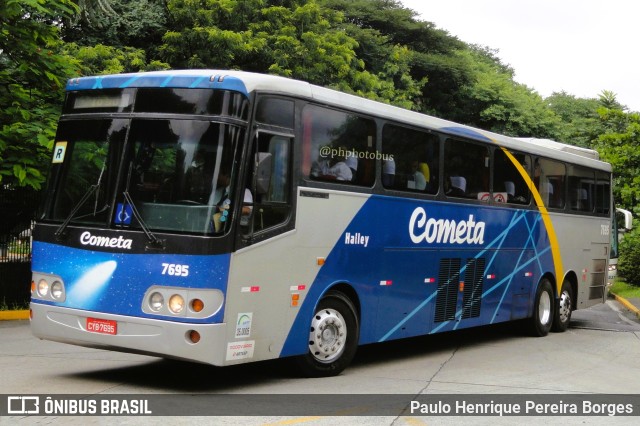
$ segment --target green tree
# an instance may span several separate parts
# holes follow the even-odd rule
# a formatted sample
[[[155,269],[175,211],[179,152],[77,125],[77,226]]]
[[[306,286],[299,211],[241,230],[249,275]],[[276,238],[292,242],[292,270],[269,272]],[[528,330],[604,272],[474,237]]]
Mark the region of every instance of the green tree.
[[[636,286],[640,286],[640,228],[636,227],[626,234],[624,238],[620,242],[620,255],[618,263],[618,268],[619,274],[623,277],[624,281]]]
[[[594,143],[594,148],[598,150],[603,160],[612,164],[614,175],[614,198],[616,205],[631,211],[637,216],[640,215],[640,113],[628,113],[620,109],[610,109],[603,106],[597,110],[605,130]]]
[[[78,75],[96,75],[159,70],[170,69],[169,65],[160,61],[155,60],[148,62],[144,50],[132,47],[116,47],[100,44],[93,46],[80,46],[74,43],[66,43],[64,49],[65,53],[70,56],[75,58],[80,62],[79,67]]]
[[[405,63],[387,76],[395,79],[397,87],[402,87],[396,76],[408,76],[413,85],[407,87],[413,94],[413,108],[422,112],[505,134],[517,136],[555,137],[559,120],[539,95],[529,88],[514,81],[514,72],[509,66],[502,64],[496,53],[487,48],[465,44],[430,22],[417,20],[415,12],[403,7],[398,0],[317,0],[324,6],[342,12],[345,17],[343,25],[347,31],[360,44],[354,50],[364,62],[366,71],[377,73],[395,62],[394,49],[402,49]]]
[[[64,23],[62,34],[64,40],[83,46],[105,45],[120,49],[126,47],[132,47],[145,50],[146,56],[153,59],[157,55],[157,51],[162,41],[162,37],[167,30],[167,12],[165,0],[139,0],[135,1],[123,0],[86,0],[77,2],[82,12],[77,18]]]
[[[40,188],[46,174],[43,170],[47,164],[53,141],[65,79],[75,73],[79,64],[72,58],[60,54],[61,44],[59,31],[62,20],[71,18],[77,11],[75,4],[68,0],[4,0],[0,5],[0,106],[0,183],[5,184]]]
[[[483,47],[471,46],[468,50],[458,51],[458,55],[462,57],[472,68],[472,82],[460,88],[460,108],[455,120],[477,127],[511,136],[516,136],[546,138],[555,138],[560,120],[557,115],[549,108],[541,97],[536,92],[524,85],[513,81],[514,71],[509,67],[502,64],[493,51]]]
[[[400,47],[391,50],[393,55],[385,66],[381,66],[378,74],[368,71],[363,60],[357,56],[358,42],[342,28],[343,15],[336,11],[325,8],[313,0],[279,1],[248,0],[243,2],[227,0],[169,0],[168,5],[171,30],[165,34],[161,54],[162,59],[178,68],[227,68],[270,73],[295,78],[388,102],[393,102],[410,108],[412,100],[417,93],[416,86],[409,75],[401,75],[400,67],[406,66],[405,51]]]
[[[403,7],[399,1],[391,0],[318,0],[321,4],[331,9],[340,11],[345,17],[343,27],[359,44],[355,50],[359,58],[363,60],[367,70],[373,73],[382,73],[394,79],[397,87],[405,87],[413,97],[413,109],[436,116],[455,119],[460,97],[460,87],[472,81],[470,64],[457,56],[456,52],[467,48],[466,44],[451,36],[446,31],[436,28],[432,22],[416,20],[416,12]],[[396,51],[401,51],[403,63],[391,74],[384,71],[385,67],[392,66],[396,60]]]
[[[598,137],[604,130],[602,122],[597,111],[601,104],[598,99],[594,99],[578,98],[565,92],[554,93],[545,100],[549,107],[561,120],[558,126],[558,130],[554,139],[566,143],[587,148],[591,148]]]

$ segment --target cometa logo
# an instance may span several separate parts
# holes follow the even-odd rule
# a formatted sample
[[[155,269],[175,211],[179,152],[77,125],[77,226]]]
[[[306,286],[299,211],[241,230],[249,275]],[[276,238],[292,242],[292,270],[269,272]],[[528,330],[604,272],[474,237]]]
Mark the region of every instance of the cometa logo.
[[[464,221],[447,220],[443,219],[427,218],[427,213],[422,207],[418,207],[412,213],[409,224],[409,234],[413,243],[418,244],[422,242],[433,243],[468,244],[474,244],[479,245],[484,244],[484,240],[485,222],[476,222],[473,215],[469,215],[468,220]]]
[[[118,248],[127,249],[131,249],[132,245],[132,239],[125,239],[121,236],[116,237],[94,236],[88,231],[86,231],[80,235],[80,243],[83,245],[87,245],[99,247]]]

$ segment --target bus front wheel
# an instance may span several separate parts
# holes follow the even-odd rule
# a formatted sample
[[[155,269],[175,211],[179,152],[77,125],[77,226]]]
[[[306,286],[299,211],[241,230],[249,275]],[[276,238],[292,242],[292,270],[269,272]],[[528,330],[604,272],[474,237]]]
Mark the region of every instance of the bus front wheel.
[[[536,293],[532,316],[529,320],[529,330],[532,335],[538,337],[546,336],[549,332],[553,324],[555,311],[554,306],[554,297],[552,285],[549,280],[545,278],[539,284]]]
[[[340,374],[349,364],[355,355],[359,338],[359,327],[355,308],[350,299],[340,292],[328,292],[320,301],[309,326],[308,345],[309,351],[304,355],[297,357],[296,361],[303,375],[309,377],[328,377]]]

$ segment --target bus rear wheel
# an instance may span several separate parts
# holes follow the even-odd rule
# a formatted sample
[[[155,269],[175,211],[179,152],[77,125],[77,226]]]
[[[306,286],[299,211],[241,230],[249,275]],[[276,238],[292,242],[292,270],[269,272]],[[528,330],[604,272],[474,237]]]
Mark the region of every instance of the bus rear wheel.
[[[573,289],[568,281],[564,281],[562,287],[559,299],[557,305],[554,318],[552,329],[555,332],[564,332],[568,328],[572,312],[573,294]]]
[[[554,321],[554,315],[555,311],[554,306],[554,297],[552,285],[549,280],[545,278],[539,284],[536,293],[532,316],[528,321],[528,327],[529,331],[533,336],[540,337],[546,336],[549,332]]]
[[[302,374],[308,377],[328,377],[338,375],[349,365],[356,353],[359,337],[359,326],[355,308],[350,299],[340,292],[328,292],[320,301],[309,327],[308,345],[309,351],[304,355],[297,357],[296,360]]]

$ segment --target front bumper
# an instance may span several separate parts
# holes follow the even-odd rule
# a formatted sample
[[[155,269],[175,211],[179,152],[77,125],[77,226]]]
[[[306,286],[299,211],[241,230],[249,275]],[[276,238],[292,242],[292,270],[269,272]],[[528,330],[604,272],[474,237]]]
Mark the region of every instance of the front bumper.
[[[93,348],[179,359],[221,366],[225,365],[226,337],[226,324],[200,324],[180,323],[162,320],[99,313],[53,306],[32,302],[30,306],[32,314],[31,325],[32,333],[38,338]],[[113,335],[91,332],[87,330],[86,326],[88,317],[117,322],[117,334]],[[199,343],[192,343],[187,336],[193,329],[201,335]]]

